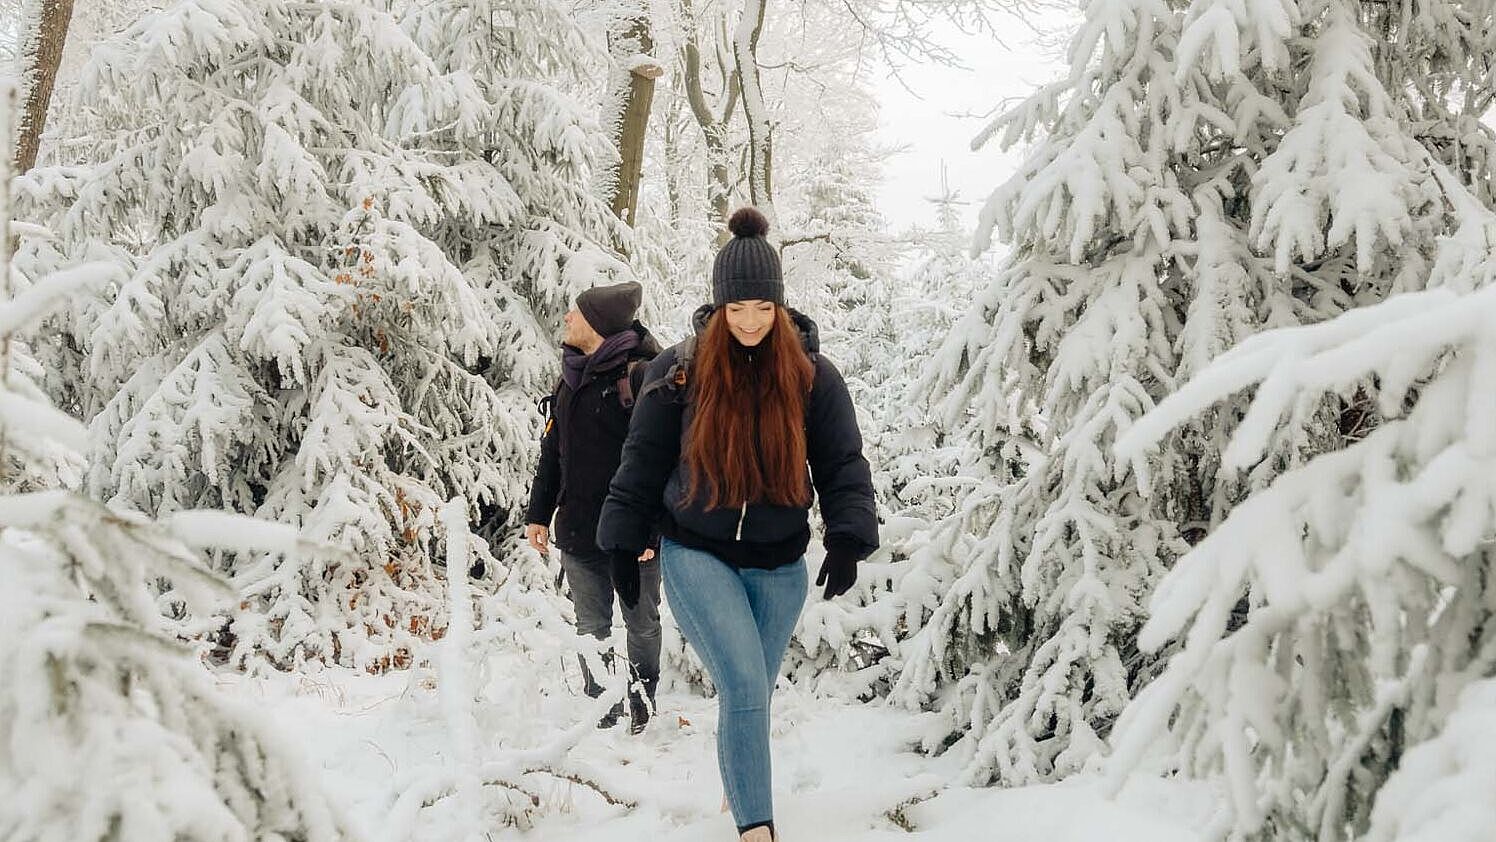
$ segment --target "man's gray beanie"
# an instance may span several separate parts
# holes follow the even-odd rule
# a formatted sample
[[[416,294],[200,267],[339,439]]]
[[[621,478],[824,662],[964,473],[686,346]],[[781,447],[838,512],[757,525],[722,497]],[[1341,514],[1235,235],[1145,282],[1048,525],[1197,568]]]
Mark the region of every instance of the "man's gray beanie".
[[[576,300],[577,307],[590,326],[600,335],[605,338],[624,331],[632,325],[642,300],[642,288],[640,284],[631,281],[608,286],[594,287],[580,293]]]
[[[717,252],[712,271],[713,305],[720,307],[730,302],[757,299],[784,305],[784,287],[778,250],[764,238],[770,225],[761,212],[751,206],[736,210],[727,225],[734,236]]]

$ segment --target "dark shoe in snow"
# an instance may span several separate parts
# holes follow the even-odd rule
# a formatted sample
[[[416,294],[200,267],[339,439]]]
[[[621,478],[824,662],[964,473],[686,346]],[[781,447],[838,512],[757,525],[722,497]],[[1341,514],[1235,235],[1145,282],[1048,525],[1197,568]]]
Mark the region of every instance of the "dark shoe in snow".
[[[584,682],[584,693],[591,698],[597,698],[603,695],[605,688],[594,677],[586,662],[585,658],[581,653],[577,653],[577,659],[580,666]]]
[[[624,712],[624,706],[622,701],[614,704],[612,708],[599,720],[596,727],[603,730],[612,728],[623,718]]]
[[[636,735],[643,732],[656,709],[655,698],[658,679],[646,679],[640,681],[629,693],[630,732]]]
[[[630,733],[636,735],[642,733],[650,720],[653,706],[640,694],[636,692],[630,692],[629,699]]]

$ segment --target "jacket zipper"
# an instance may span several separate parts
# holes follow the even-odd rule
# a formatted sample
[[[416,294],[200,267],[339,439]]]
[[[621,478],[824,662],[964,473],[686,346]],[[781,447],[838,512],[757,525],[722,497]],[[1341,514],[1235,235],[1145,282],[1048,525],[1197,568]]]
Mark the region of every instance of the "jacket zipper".
[[[756,405],[753,417],[754,446],[761,473],[763,472],[762,454],[759,448],[759,419]],[[758,395],[757,389],[759,372],[754,366],[755,360],[754,350],[748,349],[747,358],[753,378],[753,392],[756,403]],[[735,535],[735,541],[741,542],[748,505],[746,498],[740,507],[740,515]]]

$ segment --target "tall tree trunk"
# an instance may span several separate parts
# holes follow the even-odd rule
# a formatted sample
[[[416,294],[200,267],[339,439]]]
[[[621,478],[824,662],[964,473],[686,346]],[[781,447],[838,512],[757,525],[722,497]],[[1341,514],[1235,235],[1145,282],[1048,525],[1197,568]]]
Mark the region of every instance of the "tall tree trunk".
[[[690,0],[682,0],[681,6],[686,34],[682,57],[682,75],[688,102],[702,132],[707,151],[709,174],[707,189],[709,204],[718,227],[718,246],[729,238],[726,226],[733,183],[729,163],[728,126],[741,91],[739,72],[735,65],[728,71],[726,59],[719,54],[719,66],[722,70],[725,101],[720,116],[714,113],[707,100],[702,83],[702,68],[697,23],[693,14]]]
[[[13,164],[13,174],[24,174],[35,164],[60,61],[73,11],[73,0],[42,0],[40,13],[34,33],[28,35],[22,52],[22,61],[26,63],[25,77],[30,79]]]
[[[655,81],[663,72],[663,68],[649,57],[654,45],[647,8],[640,4],[617,18],[610,28],[608,40],[613,67],[610,89],[608,124],[620,160],[605,175],[612,211],[631,226],[635,222],[648,120],[654,95]]]
[[[12,177],[15,173],[11,156],[3,153],[13,151],[9,148],[18,99],[16,88],[11,80],[0,80],[0,300],[9,301],[12,297],[10,266],[14,250],[10,234],[12,216],[11,187]],[[0,365],[0,373],[8,372],[8,338],[0,338]]]
[[[669,223],[673,229],[677,226],[683,214],[682,207],[683,202],[680,167],[682,123],[680,108],[681,99],[676,91],[672,90],[667,97],[669,104],[663,128],[664,161]]]
[[[761,87],[756,52],[765,14],[766,0],[745,0],[743,11],[733,37],[733,50],[742,90],[742,100],[749,133],[749,153],[748,178],[751,200],[773,223],[774,219],[772,188],[772,133]]]

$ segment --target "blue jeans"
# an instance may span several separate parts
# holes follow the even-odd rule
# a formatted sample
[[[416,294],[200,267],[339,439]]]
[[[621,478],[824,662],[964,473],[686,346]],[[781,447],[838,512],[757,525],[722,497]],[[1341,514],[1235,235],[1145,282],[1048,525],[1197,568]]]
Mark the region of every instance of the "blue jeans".
[[[773,820],[768,716],[771,696],[787,644],[805,603],[808,582],[804,558],[774,570],[735,569],[711,554],[661,539],[661,562],[666,595],[681,633],[702,660],[718,692],[719,715],[717,748],[720,772],[730,809],[739,828]]]

